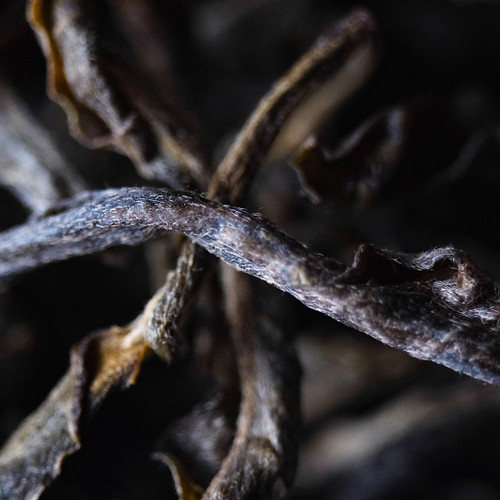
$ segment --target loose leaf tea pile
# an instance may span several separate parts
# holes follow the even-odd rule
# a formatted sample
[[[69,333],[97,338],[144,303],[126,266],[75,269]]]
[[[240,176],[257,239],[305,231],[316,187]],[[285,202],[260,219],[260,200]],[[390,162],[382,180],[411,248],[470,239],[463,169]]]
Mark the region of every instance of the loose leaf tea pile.
[[[115,498],[341,498],[494,498],[499,495],[500,436],[496,432],[500,401],[500,335],[499,244],[494,225],[499,184],[498,79],[489,58],[476,56],[489,44],[474,41],[478,25],[493,37],[488,50],[500,56],[500,39],[489,23],[500,18],[499,7],[432,2],[403,6],[389,0],[370,10],[303,0],[187,3],[145,1],[29,0],[25,15],[22,1],[1,8],[0,81],[0,226],[0,398],[1,402],[0,499]]]

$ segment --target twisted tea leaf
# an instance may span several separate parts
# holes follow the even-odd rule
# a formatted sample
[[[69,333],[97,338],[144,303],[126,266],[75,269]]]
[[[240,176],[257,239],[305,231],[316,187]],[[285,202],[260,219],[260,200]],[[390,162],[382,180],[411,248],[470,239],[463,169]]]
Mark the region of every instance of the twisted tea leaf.
[[[38,498],[45,488],[60,472],[61,464],[65,457],[73,453],[80,448],[79,435],[75,432],[78,427],[77,421],[81,410],[80,403],[82,399],[82,386],[81,379],[84,374],[76,369],[82,367],[77,364],[73,364],[69,371],[52,391],[40,408],[26,419],[1,450],[0,459],[0,498],[16,500]]]
[[[109,143],[125,151],[144,172],[144,159],[148,155],[152,139],[144,136],[147,124],[136,117],[135,122],[128,119],[127,114],[120,109],[119,104],[123,105],[123,96],[93,91],[110,88],[104,73],[100,74],[99,53],[78,65],[74,50],[82,41],[92,55],[94,36],[80,15],[68,16],[65,8],[75,8],[78,14],[79,4],[74,2],[56,4],[55,17],[51,18],[48,11],[52,5],[34,1],[31,5],[32,21],[49,58],[49,78],[53,93],[66,107],[74,132],[94,147]],[[162,332],[174,327],[189,291],[194,288],[196,272],[200,267],[201,252],[191,244],[187,244],[177,267],[177,273],[169,276],[163,297],[151,318],[149,331],[155,332],[151,344],[164,354],[170,354],[172,345],[164,340],[166,336]],[[253,151],[262,154],[269,146],[281,125],[293,108],[293,103],[298,103],[309,88],[305,84],[293,102],[290,98],[290,90],[297,84],[292,78],[274,95],[280,97],[266,113],[260,113],[260,118],[256,121],[263,134],[263,143],[252,141]],[[335,39],[333,55],[327,50],[322,51],[322,56],[314,65],[319,66],[332,56],[338,62],[338,49],[349,52],[357,44],[356,35],[352,41],[348,35],[346,40],[341,40],[340,47],[335,46],[339,39]],[[135,105],[153,125],[157,117],[148,115],[149,107],[138,100]],[[325,77],[314,75],[313,66],[302,80],[309,85]],[[246,163],[233,158],[232,165],[237,172],[244,172],[250,162],[250,157]],[[137,88],[130,90],[131,86],[122,76],[122,92],[141,96]],[[286,104],[272,127],[267,115],[277,109],[282,108]],[[45,29],[46,22],[57,24],[57,19],[66,28],[52,31],[52,25]],[[166,127],[163,123],[163,129],[156,124],[156,131],[164,141],[169,139],[167,134],[160,135]],[[148,176],[164,178],[153,168],[149,165]],[[212,184],[216,193],[225,182],[216,181]],[[114,77],[119,81],[121,71],[115,67]],[[65,207],[60,205],[55,211],[71,208],[71,203]],[[84,201],[85,195],[76,201],[76,206]],[[129,240],[127,236],[123,243],[132,243],[135,238]],[[171,143],[167,150],[175,149]],[[247,175],[247,186],[251,178]],[[81,73],[82,67],[88,71]],[[172,291],[171,284],[176,284]],[[71,72],[77,69],[76,75]],[[90,74],[90,80],[85,79]],[[95,87],[101,84],[101,89]]]
[[[435,317],[445,317],[445,321],[479,320],[491,327],[496,317],[495,302],[492,285],[477,274],[465,258],[452,250],[444,250],[439,254],[413,257],[387,254],[362,248],[352,269],[346,269],[306,250],[298,244],[280,234],[269,224],[240,210],[208,203],[200,198],[163,191],[122,190],[113,201],[105,198],[113,192],[90,194],[87,204],[81,200],[45,220],[41,219],[29,225],[31,230],[41,229],[48,237],[45,242],[30,240],[20,233],[9,232],[9,236],[18,237],[19,248],[35,253],[23,258],[17,250],[7,254],[8,265],[18,260],[11,273],[20,272],[41,263],[90,252],[116,244],[136,244],[165,229],[185,231],[209,250],[241,269],[256,275],[290,292],[308,304],[390,343],[395,337],[398,348],[403,341],[396,336],[402,332],[411,336],[408,317],[400,313],[401,302],[435,301],[420,311],[425,317],[417,333],[425,333],[406,350],[427,348],[426,339],[435,351],[441,348],[434,332],[425,336],[427,326],[434,327]],[[266,133],[260,148],[255,147],[256,156],[241,164],[257,164],[274,138]],[[68,224],[76,216],[77,224],[62,231],[50,225]],[[195,260],[186,259],[178,268],[188,270]],[[377,271],[385,266],[391,271],[385,280]],[[392,304],[383,309],[386,293],[396,305],[395,312]],[[390,331],[386,327],[393,312],[397,319]],[[460,365],[464,356],[453,353],[452,361]],[[287,120],[282,116],[274,122],[278,130]],[[251,139],[258,135],[258,128],[247,135]],[[477,349],[478,345],[471,345],[465,356]],[[239,189],[230,187],[228,199]],[[60,248],[49,248],[51,238]],[[358,319],[359,305],[366,307]],[[456,272],[449,266],[450,262],[459,268]],[[190,287],[191,280],[185,280],[185,289]],[[239,149],[245,153],[252,149],[244,147]],[[496,368],[485,367],[491,371],[496,374]],[[165,197],[170,208],[166,210]],[[232,185],[237,187],[238,179]]]
[[[251,306],[251,294],[244,276],[225,266],[224,275],[226,298],[226,309],[238,362],[241,391],[241,402],[235,437],[231,448],[218,473],[203,496],[204,499],[259,498],[283,498],[287,496],[294,474],[296,462],[299,415],[299,366],[293,350],[278,331],[263,321],[258,321]]]
[[[324,36],[278,81],[252,114],[217,169],[208,190],[208,197],[225,202],[237,203],[243,199],[270,149],[277,142],[283,145],[275,147],[274,157],[279,149],[284,157],[300,144],[304,137],[316,131],[322,124],[323,120],[365,80],[373,67],[375,50],[373,36],[375,21],[367,11],[359,10],[352,13],[332,28],[331,32]],[[157,354],[168,358],[176,341],[173,337],[173,333],[186,305],[186,298],[192,295],[203,272],[202,252],[195,248],[193,242],[185,242],[175,272],[168,276],[169,283],[176,284],[159,302],[146,332],[148,341]],[[323,106],[321,113],[310,113],[313,103]],[[306,109],[309,118],[305,120],[304,113]],[[182,264],[191,261],[189,266]]]
[[[295,468],[299,415],[299,367],[293,350],[280,333],[267,322],[257,318],[251,306],[251,296],[245,277],[224,265],[227,314],[237,359],[241,398],[240,408],[235,436],[233,425],[235,409],[233,391],[230,386],[223,389],[223,393],[197,406],[191,413],[169,428],[163,448],[167,451],[154,455],[168,464],[175,478],[180,499],[190,498],[194,485],[209,486],[202,498],[282,498],[289,489]]]
[[[183,245],[174,270],[168,272],[165,282],[162,295],[156,304],[147,324],[145,334],[146,339],[153,350],[165,360],[170,360],[180,341],[180,335],[174,335],[178,330],[178,325],[189,303],[211,264],[210,255],[205,252],[203,248],[188,240]]]
[[[208,197],[237,204],[245,194],[256,172],[268,154],[273,158],[286,158],[297,149],[308,136],[318,131],[326,119],[342,103],[366,80],[376,62],[376,50],[374,41],[375,21],[368,11],[358,9],[332,27],[330,32],[319,38],[316,43],[272,88],[249,118],[215,173],[209,192]]]
[[[3,447],[0,454],[0,498],[14,500],[37,499],[55,477],[59,475],[62,463],[68,456],[76,452],[81,446],[80,438],[82,426],[89,421],[111,390],[132,384],[137,376],[148,348],[141,334],[145,321],[140,317],[130,326],[123,328],[115,327],[90,335],[72,349],[70,368],[42,405],[26,419]]]
[[[309,307],[324,313],[393,347],[404,350],[417,358],[431,360],[485,381],[500,384],[499,300],[497,287],[480,273],[463,253],[452,248],[439,248],[418,254],[401,254],[378,250],[369,246],[360,246],[352,266],[348,267],[308,250],[298,242],[286,236],[263,218],[241,209],[217,204],[192,193],[179,193],[172,190],[125,188],[92,193],[92,201],[55,215],[14,228],[0,235],[0,281],[43,264],[93,252],[118,244],[137,244],[162,231],[178,231],[184,233],[208,251],[237,269],[255,276],[292,295]]]

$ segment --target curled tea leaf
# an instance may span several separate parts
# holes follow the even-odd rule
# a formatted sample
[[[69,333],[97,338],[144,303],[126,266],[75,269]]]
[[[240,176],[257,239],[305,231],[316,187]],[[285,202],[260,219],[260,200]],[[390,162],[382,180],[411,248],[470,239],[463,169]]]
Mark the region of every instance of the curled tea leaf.
[[[193,482],[184,468],[183,465],[170,455],[165,453],[156,453],[154,457],[167,465],[171,471],[174,481],[176,490],[179,500],[199,500],[202,498],[203,490],[200,486]]]
[[[207,181],[205,166],[200,147],[178,117],[160,102],[151,103],[150,97],[134,80],[134,76],[110,54],[104,53],[89,6],[80,0],[33,0],[29,5],[28,12],[30,21],[38,37],[48,61],[48,93],[66,110],[71,131],[78,139],[91,148],[112,147],[128,156],[134,163],[139,172],[147,178],[161,181],[180,187],[178,177],[184,175],[189,182],[193,177],[202,187]]]
[[[378,199],[385,199],[391,194],[414,190],[455,159],[465,138],[463,129],[450,114],[448,98],[431,95],[376,113],[353,131],[339,146],[332,150],[322,145],[313,137],[309,138],[289,161],[297,169],[305,192],[313,202],[334,200],[364,206]]]
[[[183,245],[174,270],[169,271],[164,284],[161,289],[161,296],[157,302],[146,326],[145,336],[152,349],[165,360],[169,361],[179,342],[179,336],[174,334],[193,293],[201,281],[209,265],[209,256],[203,248],[188,241]]]
[[[231,445],[234,435],[234,414],[238,399],[226,392],[219,392],[214,396],[198,404],[185,416],[168,426],[159,446],[161,450],[154,454],[154,458],[166,463],[174,476],[180,498],[189,497],[191,490],[198,491],[200,498],[212,479],[218,471]]]
[[[257,170],[268,154],[273,158],[286,158],[295,151],[309,135],[313,134],[335,110],[369,75],[377,60],[374,38],[376,22],[368,11],[358,9],[332,27],[330,32],[319,38],[315,45],[277,82],[263,99],[248,120],[218,168],[209,191],[209,197],[234,203],[241,199]]]
[[[85,375],[77,369],[82,367],[74,364],[68,372],[50,394],[38,410],[25,420],[0,451],[0,497],[16,500],[38,498],[50,482],[59,475],[62,463],[65,458],[80,448],[80,441],[78,433],[78,420],[81,412],[82,388],[81,378]]]
[[[132,383],[138,372],[146,347],[145,343],[123,349],[125,333],[122,329],[115,328],[87,338],[75,348],[70,369],[39,409],[24,421],[0,452],[0,492],[4,492],[13,499],[37,498],[60,472],[63,460],[80,448],[80,433],[82,416],[87,421],[92,413],[96,410],[112,388]]]
[[[81,431],[83,426],[87,424],[110,392],[134,383],[148,348],[142,334],[144,326],[144,317],[140,316],[135,322],[124,328],[114,327],[89,335],[74,347],[71,354],[71,364],[69,369],[41,406],[24,421],[0,451],[0,496],[14,500],[38,498],[42,493],[60,473],[63,461],[81,447]]]
[[[376,115],[352,134],[337,150],[332,152],[320,147],[316,139],[310,138],[291,160],[292,165],[298,170],[302,186],[305,192],[314,203],[330,199],[353,202],[360,205],[368,203],[377,195],[381,188],[393,172],[401,156],[404,143],[405,124],[407,117],[404,110],[396,108]]]

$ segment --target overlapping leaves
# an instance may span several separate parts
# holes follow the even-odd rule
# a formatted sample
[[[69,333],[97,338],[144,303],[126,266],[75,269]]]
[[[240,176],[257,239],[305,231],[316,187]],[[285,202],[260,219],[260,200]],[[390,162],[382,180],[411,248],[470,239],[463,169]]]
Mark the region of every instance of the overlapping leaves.
[[[48,60],[49,94],[65,108],[73,135],[90,147],[110,146],[129,157],[142,176],[180,188],[185,183],[205,189],[208,197],[172,188],[129,188],[84,192],[56,204],[24,224],[0,234],[0,282],[5,286],[18,275],[48,263],[97,252],[116,245],[137,245],[166,232],[182,232],[189,238],[181,247],[176,267],[139,317],[127,327],[114,327],[91,335],[73,348],[70,370],[37,411],[26,420],[3,449],[0,458],[0,490],[6,498],[37,498],[60,472],[63,459],[85,445],[82,423],[90,421],[111,390],[133,384],[146,354],[153,351],[169,361],[174,355],[183,330],[179,326],[193,296],[215,261],[202,248],[238,270],[254,276],[294,296],[307,306],[419,358],[431,360],[485,381],[500,383],[499,300],[497,286],[480,273],[466,254],[449,247],[412,255],[380,250],[370,246],[360,246],[350,267],[311,251],[260,216],[234,206],[241,204],[258,169],[267,158],[286,158],[295,153],[369,73],[375,62],[374,21],[367,11],[356,11],[323,37],[270,91],[253,113],[209,181],[208,166],[197,140],[167,106],[158,103],[122,64],[103,52],[91,10],[80,0],[32,0],[29,14]],[[155,455],[172,468],[181,498],[285,497],[292,482],[296,460],[299,371],[293,350],[283,335],[252,309],[252,298],[244,277],[225,267],[223,276],[229,344],[237,356],[235,372],[240,399],[237,420],[223,419],[222,430],[197,448],[194,438],[184,455],[173,447]],[[402,148],[396,133],[368,146],[367,160],[384,163],[383,176],[389,176]],[[195,436],[207,415],[194,410],[184,421],[182,432]],[[401,117],[396,110],[369,125],[356,145],[363,144],[378,127]],[[203,465],[202,446],[218,448]],[[311,153],[302,151],[299,163],[307,170]],[[196,475],[195,463],[209,473]],[[230,389],[223,386],[224,398]]]

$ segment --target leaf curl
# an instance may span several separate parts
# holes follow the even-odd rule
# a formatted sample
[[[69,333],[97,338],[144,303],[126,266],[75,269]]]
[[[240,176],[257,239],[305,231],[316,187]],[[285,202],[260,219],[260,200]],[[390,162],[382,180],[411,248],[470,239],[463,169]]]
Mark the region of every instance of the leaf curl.
[[[168,466],[172,474],[176,490],[179,500],[199,500],[202,498],[203,490],[199,485],[193,482],[182,464],[169,454],[163,453],[156,453],[154,457]]]
[[[148,351],[148,347],[141,332],[144,326],[143,315],[126,327],[113,327],[90,335],[72,348],[70,368],[40,407],[25,420],[0,451],[0,497],[14,500],[29,499],[36,499],[60,473],[63,461],[81,447],[82,428],[89,423],[94,414],[111,391],[133,384],[140,370],[142,362]]]
[[[77,346],[72,355],[72,362],[69,370],[39,409],[26,419],[0,452],[0,491],[7,493],[11,499],[37,498],[50,482],[59,475],[62,461],[80,448],[80,430],[83,422],[87,422],[111,389],[123,384],[128,385],[134,381],[147,348],[146,344],[132,346],[122,350],[125,331],[116,327],[85,339]],[[82,423],[82,414],[85,418]]]
[[[391,176],[402,154],[405,138],[404,134],[408,117],[404,109],[395,108],[378,114],[358,129],[335,151],[330,151],[320,146],[316,138],[310,137],[290,161],[297,170],[304,191],[313,202],[317,203],[331,198],[362,205],[366,204],[373,200],[383,186]]]
[[[257,170],[268,155],[273,159],[286,158],[296,150],[308,136],[316,132],[333,113],[360,85],[370,74],[377,60],[374,36],[376,22],[368,11],[360,9],[352,12],[319,38],[312,48],[298,60],[282,78],[277,81],[249,118],[215,173],[208,196],[223,201],[237,203],[245,193]]]
[[[224,285],[226,297],[226,310],[233,347],[237,361],[240,392],[239,415],[234,429],[234,416],[238,400],[234,396],[234,388],[230,384],[215,396],[195,407],[191,413],[169,427],[162,446],[163,451],[154,456],[168,464],[175,479],[180,498],[190,498],[195,484],[207,488],[202,498],[282,498],[287,495],[295,471],[299,420],[299,389],[300,369],[293,349],[282,334],[265,318],[260,318],[253,308],[250,288],[246,277],[227,266],[223,266]]]
[[[367,119],[333,150],[322,145],[316,137],[311,136],[291,158],[290,162],[298,171],[303,189],[313,202],[335,200],[361,207],[392,194],[415,190],[446,165],[455,159],[465,138],[463,130],[450,115],[448,98],[428,95],[405,104],[381,111]]]
[[[152,456],[168,466],[174,478],[179,497],[184,500],[195,494],[200,498],[207,487],[220,468],[231,446],[234,436],[234,420],[238,401],[234,394],[226,388],[198,404],[186,415],[168,426],[158,446],[159,450]]]
[[[28,7],[28,16],[32,26],[37,35],[48,62],[48,94],[63,107],[67,114],[71,131],[76,138],[91,148],[112,147],[126,155],[132,160],[141,175],[149,179],[158,180],[180,188],[179,176],[188,181],[195,179],[202,187],[207,181],[206,166],[202,149],[194,137],[170,108],[159,101],[152,102],[147,92],[134,80],[134,76],[111,54],[105,53],[99,38],[91,10],[88,5],[80,0],[32,0]]]

